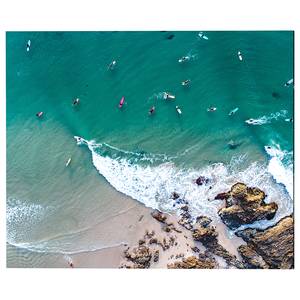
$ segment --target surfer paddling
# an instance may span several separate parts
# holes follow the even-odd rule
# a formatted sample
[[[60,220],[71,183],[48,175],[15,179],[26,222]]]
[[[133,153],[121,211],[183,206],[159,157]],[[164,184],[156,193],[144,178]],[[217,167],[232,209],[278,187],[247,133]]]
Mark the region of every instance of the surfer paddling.
[[[115,67],[117,62],[115,61],[117,60],[113,60],[108,66],[108,70],[113,70]]]
[[[80,100],[81,99],[77,98],[73,100],[73,106],[75,106],[79,104],[80,102]]]
[[[182,113],[182,112],[179,106],[176,106],[175,108],[178,114],[181,115]]]
[[[149,111],[149,115],[150,115],[154,114],[155,110],[155,106],[152,106]]]
[[[213,112],[217,110],[217,108],[215,107],[211,107],[207,108],[207,111],[209,112]]]
[[[189,86],[189,85],[191,81],[192,80],[186,79],[188,80],[185,80],[181,82],[182,86]]]
[[[39,118],[41,118],[42,117],[44,113],[42,111],[37,113],[36,112],[36,116]]]
[[[119,106],[120,110],[123,106],[125,102],[125,97],[123,96],[120,101],[119,104],[118,108]]]
[[[170,99],[175,99],[175,96],[170,94],[166,92],[164,92],[163,95],[163,97],[165,100]]]
[[[26,47],[27,52],[31,51],[30,50],[31,44],[31,40],[28,40]]]

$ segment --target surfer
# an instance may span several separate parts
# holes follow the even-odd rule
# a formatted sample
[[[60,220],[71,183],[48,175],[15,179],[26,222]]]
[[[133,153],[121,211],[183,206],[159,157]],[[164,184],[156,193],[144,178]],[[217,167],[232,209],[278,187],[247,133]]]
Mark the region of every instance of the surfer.
[[[283,85],[287,87],[289,86],[293,83],[293,78],[289,80]]]
[[[192,80],[187,79],[187,80],[181,82],[182,86],[188,86],[191,81]]]
[[[293,118],[288,118],[284,120],[287,122],[293,122]]]
[[[39,118],[41,118],[43,116],[43,112],[42,111],[37,113],[36,112],[36,116]]]
[[[182,63],[189,60],[191,58],[188,56],[184,56],[182,57],[177,61],[180,63]]]
[[[242,55],[240,51],[238,51],[238,57],[241,62],[243,59]]]
[[[167,100],[168,99],[175,99],[175,96],[170,94],[166,92],[164,92],[163,97],[163,98]]]
[[[208,110],[206,111],[211,112],[215,111],[218,109],[215,107],[210,107],[206,109]]]
[[[26,48],[27,52],[29,52],[31,45],[31,40],[28,40]]]
[[[236,113],[239,109],[237,106],[235,109],[234,107],[234,109],[230,111],[228,115],[230,116]]]
[[[115,61],[117,60],[113,60],[110,64],[109,63],[108,70],[113,70],[115,67],[117,62]]]
[[[199,32],[198,36],[201,38],[204,38],[202,39],[208,40],[208,37],[204,35],[204,33],[203,32]]]
[[[77,142],[78,143],[82,142],[82,138],[78,136],[74,136],[74,137]]]
[[[175,107],[178,114],[181,115],[182,113],[181,108],[180,110],[179,106],[177,106]]]
[[[73,104],[73,106],[75,106],[79,104],[80,100],[81,99],[78,98],[74,99]]]
[[[123,96],[120,101],[119,104],[119,108],[122,108],[124,104],[125,100],[125,97]]]
[[[152,106],[150,110],[149,111],[149,115],[152,115],[155,111],[155,106]]]

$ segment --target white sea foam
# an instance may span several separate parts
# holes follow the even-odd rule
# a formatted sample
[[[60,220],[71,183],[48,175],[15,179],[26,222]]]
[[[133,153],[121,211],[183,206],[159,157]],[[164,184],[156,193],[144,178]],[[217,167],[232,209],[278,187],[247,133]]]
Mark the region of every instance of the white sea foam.
[[[289,152],[285,150],[281,150],[280,145],[273,143],[273,146],[265,146],[265,150],[268,154],[270,156],[270,160],[268,166],[268,171],[273,177],[277,183],[284,185],[291,199],[293,199],[293,165],[290,159],[284,163],[287,157],[292,156],[292,152]]]
[[[171,194],[175,191],[184,199],[189,202],[189,205],[193,218],[202,214],[209,216],[215,221],[220,221],[217,212],[223,203],[213,198],[219,193],[229,190],[232,185],[237,182],[243,182],[248,185],[258,187],[266,191],[267,195],[266,202],[274,201],[278,204],[279,208],[275,218],[262,224],[263,227],[271,225],[282,217],[292,212],[293,207],[291,199],[286,193],[284,187],[275,183],[266,164],[252,163],[246,169],[241,170],[244,160],[242,157],[235,159],[227,166],[221,163],[217,163],[200,169],[180,169],[171,162],[166,162],[156,165],[151,164],[146,166],[130,162],[130,159],[125,157],[119,158],[112,158],[108,156],[101,155],[101,150],[102,144],[97,144],[94,142],[85,141],[92,154],[93,163],[98,171],[116,190],[133,198],[149,207],[161,210],[167,212],[179,212],[179,207],[175,200],[171,199]],[[193,182],[200,175],[209,178],[210,182],[206,185],[199,186]]]
[[[256,119],[249,119],[245,121],[247,124],[252,125],[262,125],[270,123],[274,120],[277,120],[281,118],[285,118],[287,115],[287,110],[281,110],[281,111],[274,113],[269,114],[271,115],[266,115],[258,118]]]

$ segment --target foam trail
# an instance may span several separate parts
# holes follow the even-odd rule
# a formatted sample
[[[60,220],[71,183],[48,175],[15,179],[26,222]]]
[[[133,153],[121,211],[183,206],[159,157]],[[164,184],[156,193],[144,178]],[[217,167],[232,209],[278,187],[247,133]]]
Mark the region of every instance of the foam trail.
[[[271,113],[270,115],[260,117],[256,119],[249,119],[245,121],[247,124],[252,125],[262,125],[267,124],[272,122],[272,120],[277,120],[280,118],[285,118],[287,115],[287,110],[282,110],[280,111],[275,113]]]

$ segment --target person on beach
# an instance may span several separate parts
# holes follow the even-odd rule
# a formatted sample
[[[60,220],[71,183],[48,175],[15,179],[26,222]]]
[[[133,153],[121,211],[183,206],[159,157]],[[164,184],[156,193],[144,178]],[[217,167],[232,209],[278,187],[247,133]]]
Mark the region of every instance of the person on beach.
[[[149,115],[152,115],[155,111],[155,106],[152,106],[149,111]]]
[[[75,98],[77,99],[74,99],[73,104],[73,106],[75,106],[79,104],[80,103],[80,99],[79,98]]]
[[[43,112],[42,111],[37,113],[36,112],[36,116],[39,118],[41,118],[43,116]]]

